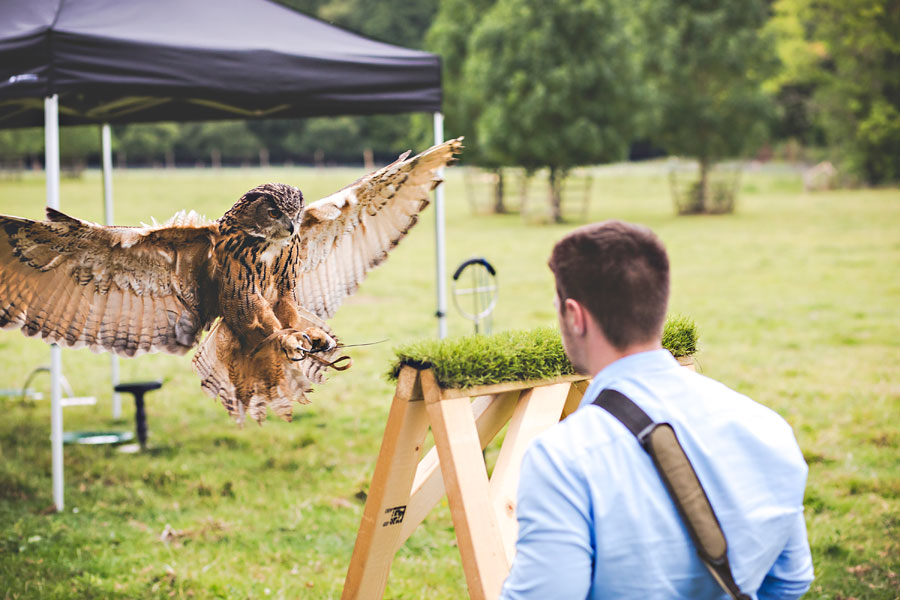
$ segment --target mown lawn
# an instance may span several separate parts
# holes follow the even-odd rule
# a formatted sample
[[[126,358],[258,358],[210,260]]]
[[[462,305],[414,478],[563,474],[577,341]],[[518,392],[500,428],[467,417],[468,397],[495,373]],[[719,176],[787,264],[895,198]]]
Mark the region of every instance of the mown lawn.
[[[66,512],[50,513],[49,401],[0,400],[0,598],[337,598],[340,594],[393,390],[385,377],[395,346],[436,334],[432,209],[338,314],[333,324],[346,343],[391,341],[354,349],[354,367],[319,387],[310,406],[297,408],[294,423],[271,421],[238,429],[223,410],[201,392],[187,357],[148,356],[122,361],[122,380],[165,379],[165,386],[147,397],[152,450],[140,455],[121,454],[108,447],[65,447]],[[808,597],[839,600],[900,598],[900,215],[900,191],[893,189],[803,193],[797,174],[747,172],[735,215],[675,217],[669,200],[666,176],[657,166],[599,169],[594,179],[590,219],[619,218],[651,225],[668,245],[673,265],[672,311],[693,317],[700,331],[699,364],[704,372],[774,408],[792,424],[810,466],[806,514],[818,577]],[[447,190],[448,270],[472,255],[486,256],[497,268],[500,294],[493,325],[495,331],[553,324],[552,279],[545,263],[553,242],[578,223],[543,225],[512,216],[471,215],[461,169],[449,170]],[[359,177],[359,169],[117,171],[115,182],[117,223],[163,220],[183,207],[217,218],[248,188],[269,180],[296,184],[313,200]],[[386,598],[461,598],[466,590],[445,502],[396,556]],[[131,428],[133,410],[126,400],[123,422],[110,419],[109,357],[81,350],[63,352],[64,371],[76,394],[97,396],[97,406],[66,408],[66,430]],[[48,362],[48,347],[17,332],[0,332],[0,388],[18,388],[32,369]],[[0,180],[0,213],[40,218],[45,197],[42,178],[30,175],[20,180]],[[100,175],[91,172],[62,184],[62,210],[89,220],[102,221]],[[473,328],[451,308],[450,334],[469,334]],[[34,387],[46,392],[49,377],[39,374]]]

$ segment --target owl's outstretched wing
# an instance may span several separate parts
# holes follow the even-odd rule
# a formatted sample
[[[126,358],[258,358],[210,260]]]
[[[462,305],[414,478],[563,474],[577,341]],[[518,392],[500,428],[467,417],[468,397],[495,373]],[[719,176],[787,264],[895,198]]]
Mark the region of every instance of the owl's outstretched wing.
[[[158,350],[181,354],[193,346],[209,319],[209,308],[204,305],[205,287],[209,285],[211,256],[217,225],[203,221],[194,213],[177,215],[163,226],[125,227],[107,227],[76,219],[48,207],[46,221],[35,221],[14,217],[0,216],[0,328],[21,328],[25,334],[70,347],[88,346],[95,351],[106,350],[128,356]]]
[[[390,251],[417,221],[419,212],[429,203],[428,193],[442,181],[436,175],[437,170],[451,162],[462,147],[462,137],[435,146],[412,158],[408,158],[408,152],[393,163],[363,178],[332,195],[311,204],[304,209],[299,233],[292,245],[281,254],[295,281],[294,301],[324,319],[330,318],[345,298],[354,292],[369,270],[381,263]]]

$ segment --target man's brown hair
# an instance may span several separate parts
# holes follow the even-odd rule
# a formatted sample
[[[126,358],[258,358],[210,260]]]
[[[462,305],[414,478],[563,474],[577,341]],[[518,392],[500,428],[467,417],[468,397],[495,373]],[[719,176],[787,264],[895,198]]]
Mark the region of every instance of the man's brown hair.
[[[564,303],[569,297],[583,305],[599,324],[604,335],[615,348],[621,350],[637,343],[649,342],[660,338],[665,318],[669,293],[669,262],[664,246],[657,236],[648,228],[615,220],[611,220],[580,227],[559,241],[553,248],[548,267],[554,272],[561,311],[565,310]]]

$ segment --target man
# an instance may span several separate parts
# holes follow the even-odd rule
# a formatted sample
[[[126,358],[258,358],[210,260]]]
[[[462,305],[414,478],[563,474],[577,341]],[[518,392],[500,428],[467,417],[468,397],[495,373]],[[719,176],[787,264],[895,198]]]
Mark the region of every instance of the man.
[[[731,569],[742,592],[760,600],[799,598],[808,589],[813,573],[802,507],[807,468],[790,426],[774,412],[719,383],[680,366],[660,344],[669,295],[669,265],[665,249],[657,237],[647,228],[615,221],[581,227],[557,243],[548,262],[556,281],[558,315],[565,351],[577,371],[594,376],[578,410],[535,440],[523,458],[517,508],[519,531],[516,556],[501,596],[506,599],[606,598],[675,599],[718,599],[727,597],[704,566],[652,461],[629,430],[606,410],[591,404],[604,388],[613,388],[630,398],[656,422],[670,422],[703,485],[727,539]]]

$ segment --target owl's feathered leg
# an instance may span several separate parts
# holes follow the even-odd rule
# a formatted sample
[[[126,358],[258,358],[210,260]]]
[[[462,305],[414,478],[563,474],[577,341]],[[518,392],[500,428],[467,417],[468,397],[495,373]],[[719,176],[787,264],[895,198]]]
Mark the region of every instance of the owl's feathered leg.
[[[259,423],[265,419],[269,408],[282,419],[291,421],[294,401],[303,404],[310,403],[306,395],[312,390],[312,384],[324,381],[326,366],[310,355],[297,362],[285,355],[282,337],[277,335],[252,349],[244,348],[226,321],[220,320],[202,342],[193,359],[193,367],[201,379],[201,387],[211,396],[219,399],[235,420],[242,424],[246,414]],[[303,347],[309,348],[307,341],[299,334],[299,330],[294,330]],[[329,359],[336,351],[316,354]],[[334,340],[330,333],[323,330],[322,334],[329,340]],[[295,322],[302,328],[307,323]]]
[[[201,343],[192,361],[192,368],[200,376],[202,389],[213,398],[219,398],[230,415],[239,423],[243,423],[246,403],[239,399],[245,395],[245,386],[241,384],[240,378],[233,362],[231,348],[238,346],[236,338],[229,327],[222,321],[218,321]]]
[[[283,296],[273,308],[276,316],[283,325],[297,331],[301,339],[293,338],[288,342],[301,341],[302,352],[312,351],[323,357],[330,356],[336,348],[337,340],[324,321],[315,315],[290,301],[287,296]]]

